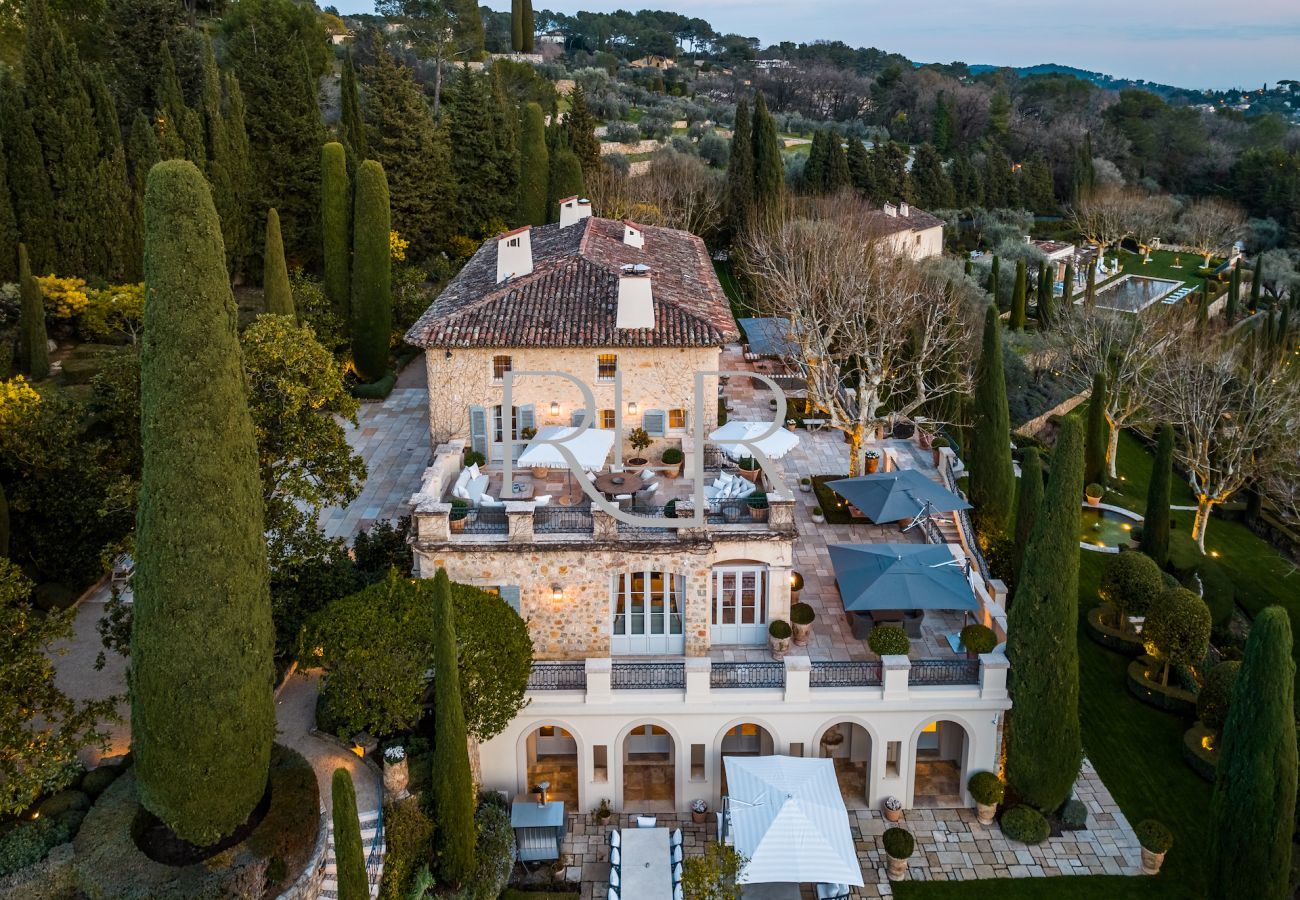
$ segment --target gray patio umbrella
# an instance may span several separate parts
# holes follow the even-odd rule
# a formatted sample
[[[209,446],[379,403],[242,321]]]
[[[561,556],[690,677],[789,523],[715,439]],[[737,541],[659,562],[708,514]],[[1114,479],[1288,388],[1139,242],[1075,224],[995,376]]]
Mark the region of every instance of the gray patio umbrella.
[[[845,544],[828,546],[828,550],[846,611],[857,612],[876,610],[948,610],[978,612],[981,607],[967,579],[965,570],[946,545],[898,544]]]
[[[897,521],[916,517],[929,502],[933,512],[943,513],[972,508],[969,503],[956,494],[914,469],[900,469],[893,471],[827,482],[829,487],[862,512],[867,518],[876,523]]]

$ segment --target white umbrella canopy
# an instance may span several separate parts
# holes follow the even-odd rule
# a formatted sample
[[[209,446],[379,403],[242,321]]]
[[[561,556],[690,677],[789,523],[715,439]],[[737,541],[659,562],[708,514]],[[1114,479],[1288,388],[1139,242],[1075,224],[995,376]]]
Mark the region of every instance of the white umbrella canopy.
[[[710,434],[710,441],[728,441],[747,440],[773,460],[781,458],[800,442],[797,435],[780,426],[774,426],[771,422],[757,422],[734,420],[728,422]],[[720,444],[721,450],[735,460],[751,454],[749,449],[741,444]],[[771,435],[755,442],[755,436],[761,435],[773,427],[777,430]]]
[[[582,469],[598,469],[603,467],[611,451],[615,436],[612,430],[589,428],[579,434],[580,428],[563,426],[544,426],[538,430],[533,440],[519,457],[515,464],[520,467],[566,468],[570,465],[557,446],[538,442],[542,440],[562,441],[565,449],[571,452]]]
[[[862,886],[864,882],[832,760],[781,756],[751,757],[728,757],[723,757],[728,787],[730,832],[735,850],[749,860],[739,880],[744,883],[790,882],[807,883],[834,883]]]

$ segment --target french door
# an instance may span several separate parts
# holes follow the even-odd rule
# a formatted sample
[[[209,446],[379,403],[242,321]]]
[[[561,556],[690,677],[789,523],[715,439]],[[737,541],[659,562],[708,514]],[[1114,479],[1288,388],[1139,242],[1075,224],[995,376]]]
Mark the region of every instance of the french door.
[[[680,655],[684,653],[684,633],[683,612],[685,592],[685,576],[655,571],[640,571],[616,575],[613,580],[611,653],[617,655]]]
[[[767,635],[767,598],[769,574],[765,566],[719,566],[712,570],[712,603],[711,644],[753,645],[766,643]]]

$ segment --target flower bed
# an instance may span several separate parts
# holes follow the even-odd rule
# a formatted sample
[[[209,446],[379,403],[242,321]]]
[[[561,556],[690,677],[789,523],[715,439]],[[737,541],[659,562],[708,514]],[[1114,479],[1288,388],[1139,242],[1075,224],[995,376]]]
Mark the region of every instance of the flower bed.
[[[1096,606],[1088,612],[1085,621],[1085,630],[1091,639],[1102,646],[1130,657],[1136,657],[1144,652],[1142,643],[1137,636],[1129,632],[1124,632],[1105,623],[1103,617],[1113,612],[1109,606]]]
[[[1146,703],[1164,711],[1182,714],[1194,715],[1196,711],[1196,694],[1171,684],[1163,685],[1153,677],[1159,665],[1149,657],[1143,656],[1131,662],[1127,669],[1127,682],[1130,692],[1136,697]]]

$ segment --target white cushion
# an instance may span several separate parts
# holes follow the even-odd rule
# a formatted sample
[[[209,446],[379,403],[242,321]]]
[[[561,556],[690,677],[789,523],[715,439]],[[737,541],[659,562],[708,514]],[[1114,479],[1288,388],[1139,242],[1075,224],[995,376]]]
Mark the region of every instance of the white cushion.
[[[462,499],[468,499],[467,486],[471,478],[468,469],[463,469],[458,475],[453,487],[452,496]]]
[[[533,498],[535,507],[547,506],[552,498],[550,494],[540,495]]]
[[[476,478],[480,476],[481,472],[478,463],[475,463],[469,466],[467,470],[470,474],[470,478]]]
[[[653,816],[644,816],[638,815],[636,818],[636,823],[638,828],[652,828],[656,827],[657,817]]]
[[[644,479],[653,479],[657,473],[653,470],[648,468],[643,470],[638,474]]]
[[[707,486],[704,492],[706,500],[723,499],[723,493],[722,489],[711,486]]]
[[[487,494],[481,494],[479,505],[485,507],[499,507],[504,505],[503,502]]]
[[[723,472],[718,477],[712,484],[712,487],[717,490],[721,490],[729,486],[733,478],[727,473]]]
[[[643,490],[647,493],[653,493],[657,491],[660,486],[658,482],[653,482],[646,486]]]
[[[614,494],[614,500],[619,501],[629,500],[633,499],[632,494]]]
[[[473,504],[478,504],[483,503],[484,493],[488,485],[489,479],[487,475],[480,475],[468,481],[466,498]]]

